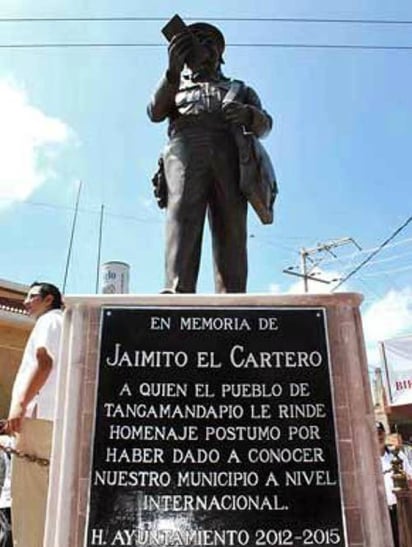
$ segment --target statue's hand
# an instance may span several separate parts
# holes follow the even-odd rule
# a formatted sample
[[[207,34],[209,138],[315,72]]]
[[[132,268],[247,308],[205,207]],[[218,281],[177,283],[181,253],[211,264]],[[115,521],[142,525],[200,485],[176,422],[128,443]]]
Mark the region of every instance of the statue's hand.
[[[223,104],[222,108],[225,119],[230,122],[234,124],[243,125],[248,129],[251,127],[253,119],[253,114],[252,110],[249,106],[239,102],[235,101],[231,101]]]
[[[168,74],[173,81],[179,80],[182,69],[188,58],[193,52],[193,47],[194,47],[192,35],[188,32],[184,32],[174,36],[169,45],[168,50],[169,59]]]

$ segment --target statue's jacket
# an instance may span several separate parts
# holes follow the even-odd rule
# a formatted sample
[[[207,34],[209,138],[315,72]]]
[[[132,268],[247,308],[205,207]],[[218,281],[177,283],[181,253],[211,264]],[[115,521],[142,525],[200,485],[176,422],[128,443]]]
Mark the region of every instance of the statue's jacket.
[[[169,82],[167,73],[161,80],[148,107],[148,115],[152,121],[159,122],[169,118],[168,135],[172,138],[188,129],[216,130],[231,132],[231,125],[223,118],[222,105],[231,86],[232,80],[225,77],[220,73],[213,79],[204,80],[191,72],[183,73],[179,82]],[[261,102],[257,94],[251,87],[244,85],[241,97],[235,99],[249,106],[252,112],[252,124],[245,129],[252,132],[257,137],[262,137],[268,134],[272,127],[272,117],[261,107]]]

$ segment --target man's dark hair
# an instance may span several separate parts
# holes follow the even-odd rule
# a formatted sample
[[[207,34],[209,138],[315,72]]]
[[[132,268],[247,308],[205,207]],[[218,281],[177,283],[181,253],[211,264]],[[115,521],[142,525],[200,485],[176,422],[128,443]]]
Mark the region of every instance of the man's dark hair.
[[[50,283],[46,282],[42,282],[34,281],[30,286],[30,288],[39,286],[39,292],[41,297],[44,298],[49,295],[53,295],[53,300],[51,305],[51,309],[60,309],[62,306],[62,296],[60,290],[54,285]]]

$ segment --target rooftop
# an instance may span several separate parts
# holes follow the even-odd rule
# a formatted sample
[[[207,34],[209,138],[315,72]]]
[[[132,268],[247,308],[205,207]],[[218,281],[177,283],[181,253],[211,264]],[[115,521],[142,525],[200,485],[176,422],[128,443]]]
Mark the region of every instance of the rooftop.
[[[16,299],[16,298],[1,296],[0,294],[0,310],[7,311],[24,315],[27,315],[23,303],[22,299]]]

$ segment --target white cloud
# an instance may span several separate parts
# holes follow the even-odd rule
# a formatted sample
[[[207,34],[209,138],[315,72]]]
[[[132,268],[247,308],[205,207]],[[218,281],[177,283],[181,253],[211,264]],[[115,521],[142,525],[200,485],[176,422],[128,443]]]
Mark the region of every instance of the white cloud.
[[[56,145],[60,145],[68,141],[72,133],[70,129],[63,121],[48,116],[38,108],[30,104],[26,91],[10,80],[2,79],[0,83],[0,149],[1,153],[0,170],[0,198],[9,202],[25,200],[31,193],[53,175],[53,162],[56,156]],[[0,206],[4,203],[0,201]]]
[[[282,294],[282,292],[281,285],[276,283],[271,283],[269,287],[269,292],[272,294]]]
[[[412,286],[399,290],[390,290],[384,297],[365,308],[362,312],[362,319],[369,366],[381,366],[381,361],[379,345],[380,341],[412,333]],[[281,291],[280,285],[273,283],[268,290],[273,294],[300,294],[304,293],[303,279],[300,279],[290,285],[287,290]],[[329,293],[337,283],[325,284],[309,280],[309,293]],[[315,276],[326,280],[336,280],[341,275],[337,272],[330,272],[318,271]],[[339,291],[345,290],[345,286],[340,286]]]
[[[156,203],[155,197],[154,196],[150,198],[145,197],[139,200],[141,205],[143,209],[149,212],[153,212],[158,211],[158,207]]]
[[[391,290],[381,299],[370,305],[362,314],[363,324],[369,364],[373,366],[380,366],[380,358],[378,342],[387,339],[412,333],[412,287],[407,287],[401,290]]]

